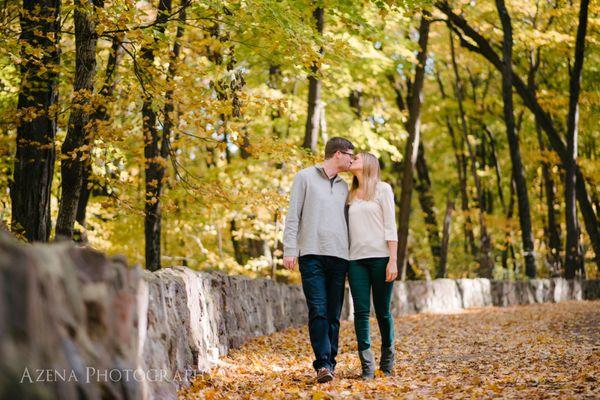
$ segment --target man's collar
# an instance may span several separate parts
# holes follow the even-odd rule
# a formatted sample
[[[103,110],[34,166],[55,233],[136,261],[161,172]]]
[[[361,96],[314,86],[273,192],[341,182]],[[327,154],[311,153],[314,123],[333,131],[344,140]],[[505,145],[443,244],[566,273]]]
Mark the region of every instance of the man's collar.
[[[333,179],[329,177],[328,176],[325,171],[323,166],[322,163],[318,163],[320,164],[315,164],[315,167],[323,176],[324,177],[328,179]],[[343,179],[339,176],[339,172],[338,174],[336,174],[334,182],[338,182],[339,181]]]

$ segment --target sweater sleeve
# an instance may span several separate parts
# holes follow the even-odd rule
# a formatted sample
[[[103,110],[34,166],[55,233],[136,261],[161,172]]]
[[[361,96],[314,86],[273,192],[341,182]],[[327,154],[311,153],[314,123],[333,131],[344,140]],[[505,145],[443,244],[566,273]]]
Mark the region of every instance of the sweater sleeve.
[[[386,241],[398,241],[396,222],[395,210],[394,195],[391,187],[389,184],[385,184],[382,191],[381,196],[381,205],[383,213],[383,217],[385,238]]]
[[[298,240],[298,235],[300,220],[302,213],[306,191],[306,182],[304,178],[301,174],[297,174],[294,179],[291,190],[289,207],[286,219],[283,237],[284,257],[292,256],[296,257],[299,255]]]

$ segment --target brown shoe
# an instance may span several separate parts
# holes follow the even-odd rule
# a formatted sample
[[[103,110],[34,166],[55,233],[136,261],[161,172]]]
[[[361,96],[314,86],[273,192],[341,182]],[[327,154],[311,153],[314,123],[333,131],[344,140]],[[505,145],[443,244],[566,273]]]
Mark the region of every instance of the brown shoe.
[[[320,368],[317,372],[317,381],[320,383],[325,383],[330,381],[333,380],[333,376],[332,372],[328,369],[324,367]]]

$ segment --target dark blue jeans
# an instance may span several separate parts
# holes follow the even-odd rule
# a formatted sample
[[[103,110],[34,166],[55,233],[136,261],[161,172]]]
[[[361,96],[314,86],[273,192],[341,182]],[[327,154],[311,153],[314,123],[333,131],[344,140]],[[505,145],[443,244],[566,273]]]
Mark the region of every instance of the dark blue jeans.
[[[307,303],[309,315],[309,331],[311,343],[315,357],[313,364],[315,370],[325,367],[333,372],[336,365],[335,358],[337,354],[340,323],[340,317],[343,301],[345,283],[349,265],[348,261],[337,257],[313,255],[304,255],[299,258],[299,265],[302,281],[302,285]]]

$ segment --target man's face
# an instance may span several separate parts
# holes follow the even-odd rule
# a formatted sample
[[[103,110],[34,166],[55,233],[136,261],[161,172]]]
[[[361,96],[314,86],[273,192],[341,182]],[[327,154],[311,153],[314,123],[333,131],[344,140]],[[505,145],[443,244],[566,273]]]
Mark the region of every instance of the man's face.
[[[338,166],[340,170],[345,172],[349,170],[354,158],[354,154],[352,149],[348,149],[348,150],[341,151],[341,150],[336,153],[336,156],[338,160]]]

